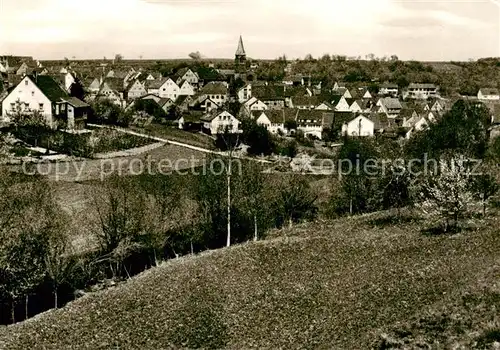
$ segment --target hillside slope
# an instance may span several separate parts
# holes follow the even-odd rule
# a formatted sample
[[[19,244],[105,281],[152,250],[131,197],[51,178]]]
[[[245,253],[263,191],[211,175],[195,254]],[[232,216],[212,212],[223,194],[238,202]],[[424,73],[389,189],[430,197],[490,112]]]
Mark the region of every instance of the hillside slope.
[[[491,219],[483,224],[485,229],[454,236],[428,237],[420,232],[422,221],[384,227],[384,220],[368,217],[307,224],[279,232],[271,239],[168,262],[139,276],[116,288],[83,297],[61,309],[40,315],[22,324],[0,329],[0,349],[50,348],[61,349],[135,349],[196,348],[314,348],[365,349],[374,344],[380,330],[411,318],[427,306],[440,302],[449,295],[453,295],[476,283],[486,270],[498,265],[500,254],[499,219]]]

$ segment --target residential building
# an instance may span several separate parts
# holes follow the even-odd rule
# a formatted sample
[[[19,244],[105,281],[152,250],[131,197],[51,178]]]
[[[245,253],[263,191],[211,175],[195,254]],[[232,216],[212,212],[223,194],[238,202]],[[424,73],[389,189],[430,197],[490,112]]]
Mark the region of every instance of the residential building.
[[[252,86],[251,84],[247,84],[239,89],[238,88],[237,94],[239,103],[243,103],[248,100],[252,97]]]
[[[366,117],[362,115],[358,115],[348,122],[345,123],[342,127],[342,134],[345,135],[350,136],[369,137],[374,135],[375,125],[373,121]]]
[[[393,118],[391,119],[397,118],[402,108],[403,108],[398,98],[388,97],[383,97],[385,98],[380,98],[376,105],[377,106],[381,108],[378,111],[386,114],[388,118]]]
[[[127,99],[136,99],[144,96],[147,95],[147,91],[143,83],[136,79],[129,82],[129,83],[125,90],[126,91]]]
[[[203,116],[201,120],[203,123],[203,129],[213,135],[227,131],[231,133],[238,133],[239,131],[240,121],[237,119],[230,113],[226,111],[222,111],[213,110]]]
[[[404,98],[421,99],[427,99],[431,97],[438,97],[438,88],[435,84],[423,83],[411,83],[408,87]]]
[[[195,91],[194,87],[189,81],[185,80],[184,81],[180,81],[179,85],[178,83],[179,89],[179,96],[191,96],[195,95]]]
[[[68,95],[52,77],[48,76],[33,76],[27,75],[21,81],[5,98],[2,102],[2,120],[5,122],[10,122],[10,114],[19,112],[28,114],[38,112],[43,117],[48,125],[53,128],[57,127],[59,122],[65,123],[68,128],[74,128],[81,125],[81,119],[86,119],[88,111],[89,105],[82,101]]]
[[[285,124],[285,114],[284,110],[267,110],[261,112],[260,116],[256,119],[256,123],[265,127],[270,133],[275,134],[281,133],[284,134],[286,133]]]
[[[220,105],[228,101],[228,87],[227,83],[219,82],[210,82],[200,89],[199,95],[203,98],[209,98],[213,101]]]
[[[479,100],[487,101],[496,100],[500,100],[500,93],[498,89],[496,88],[481,88],[478,92],[477,96]]]
[[[379,88],[379,95],[397,97],[399,93],[399,88],[397,84],[393,83],[383,83]]]
[[[164,78],[162,83],[158,90],[158,96],[161,98],[168,98],[175,102],[178,97],[180,94],[180,87],[170,78]]]

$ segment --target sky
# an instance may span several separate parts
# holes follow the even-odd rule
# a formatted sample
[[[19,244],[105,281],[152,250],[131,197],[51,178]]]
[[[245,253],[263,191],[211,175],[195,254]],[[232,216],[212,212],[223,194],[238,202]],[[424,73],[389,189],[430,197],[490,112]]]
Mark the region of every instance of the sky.
[[[69,59],[111,58],[118,54],[130,59],[147,59],[187,58],[190,52],[197,51],[210,58],[234,58],[239,35],[243,36],[247,56],[256,59],[273,59],[284,54],[289,58],[303,58],[307,53],[320,58],[324,53],[364,57],[371,52],[378,57],[395,54],[401,59],[436,61],[463,60],[500,56],[500,0],[245,0],[35,0],[0,0],[0,54],[30,55],[38,59]]]

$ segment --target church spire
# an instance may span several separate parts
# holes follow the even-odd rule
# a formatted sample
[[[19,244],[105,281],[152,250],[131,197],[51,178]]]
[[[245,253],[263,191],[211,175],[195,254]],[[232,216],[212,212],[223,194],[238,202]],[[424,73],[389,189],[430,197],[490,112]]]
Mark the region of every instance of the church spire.
[[[243,43],[242,36],[240,35],[237,49],[235,55],[235,60],[241,62],[246,60],[246,54]]]

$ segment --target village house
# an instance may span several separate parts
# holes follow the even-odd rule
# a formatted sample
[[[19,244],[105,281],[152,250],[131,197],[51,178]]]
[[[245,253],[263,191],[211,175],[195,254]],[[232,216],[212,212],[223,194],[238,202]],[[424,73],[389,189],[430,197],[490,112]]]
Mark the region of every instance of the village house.
[[[438,88],[435,84],[423,83],[411,83],[408,87],[406,92],[403,98],[420,99],[427,99],[431,97],[438,97]]]
[[[397,97],[399,93],[399,88],[397,84],[393,83],[383,83],[379,88],[379,95]]]
[[[264,103],[258,99],[254,97],[252,97],[242,105],[243,113],[244,115],[248,116],[254,111],[261,111],[268,110],[268,106]]]
[[[158,96],[161,98],[168,98],[175,102],[175,101],[178,97],[180,94],[180,89],[178,85],[170,78],[164,78],[166,79],[162,79],[162,83],[158,90]]]
[[[175,82],[180,86],[181,86],[181,82],[186,81],[193,87],[197,87],[199,83],[199,78],[198,73],[194,72],[189,68],[185,67],[187,68],[183,68],[179,69],[174,76]]]
[[[179,109],[182,112],[187,112],[194,101],[192,97],[188,95],[182,95],[178,97],[178,98],[175,102],[175,104]]]
[[[98,78],[94,78],[91,82],[87,87],[87,90],[92,94],[97,94],[99,91],[101,87],[102,83],[102,79]]]
[[[151,80],[147,79],[145,82],[145,87],[147,91],[148,94],[151,94],[159,96],[160,89],[167,80],[167,78],[159,78],[161,79],[157,79]]]
[[[345,123],[342,127],[342,134],[348,136],[366,137],[370,137],[374,135],[375,125],[373,121],[366,117],[362,115],[358,115],[351,120]]]
[[[99,91],[96,98],[99,99],[106,99],[121,107],[126,107],[126,102],[124,98],[125,90],[123,85],[123,81],[119,78],[106,78],[103,82]]]
[[[180,82],[178,85],[180,89],[179,92],[179,96],[191,96],[195,95],[195,89],[191,83],[189,81],[185,80],[184,81],[180,81]]]
[[[335,107],[335,111],[340,112],[350,112],[350,106],[348,102],[345,97],[340,95],[337,95],[333,97],[332,103]]]
[[[146,95],[147,91],[143,84],[138,80],[133,80],[132,82],[131,80],[125,90],[126,92],[127,99],[131,100],[139,98]]]
[[[297,129],[302,131],[304,134],[304,136],[312,136],[318,139],[322,139],[322,134],[325,127],[326,126],[330,127],[333,122],[334,115],[330,112],[326,112],[319,110],[298,110],[296,118],[297,125]]]
[[[403,108],[398,98],[386,97],[379,99],[379,101],[375,105],[381,108],[378,111],[386,114],[388,118],[393,118],[391,119],[397,118],[402,108]]]
[[[477,97],[478,99],[483,101],[500,100],[500,93],[498,89],[496,88],[481,88],[478,92]]]
[[[5,122],[10,122],[12,113],[21,113],[30,114],[36,112],[43,116],[48,126],[53,128],[57,127],[59,123],[65,123],[67,129],[73,129],[77,127],[81,127],[88,115],[90,106],[86,103],[76,98],[68,96],[67,92],[62,89],[58,83],[48,76],[33,76],[27,75],[21,81],[6,97],[2,102],[2,120]]]
[[[344,87],[340,87],[337,89],[333,90],[333,93],[337,95],[339,95],[347,99],[350,98],[352,98],[352,94],[350,93],[349,89],[348,89]]]
[[[226,130],[230,133],[237,133],[241,130],[239,130],[240,121],[237,119],[230,113],[226,111],[222,111],[213,110],[203,116],[201,120],[203,123],[203,127],[204,131],[208,132],[212,135],[215,135],[219,133],[224,133]]]
[[[330,111],[334,111],[335,109],[335,108],[331,103],[327,102],[323,102],[314,108],[317,110]]]
[[[203,98],[209,98],[213,101],[220,105],[224,104],[229,98],[228,93],[228,88],[227,83],[219,82],[210,82],[200,89],[199,95]]]
[[[275,134],[286,134],[285,123],[285,114],[284,110],[268,110],[261,112],[260,116],[256,119],[256,123],[265,127],[270,133]]]
[[[237,94],[239,103],[243,103],[248,100],[252,97],[252,85],[250,84],[246,84],[246,85],[238,89]]]

